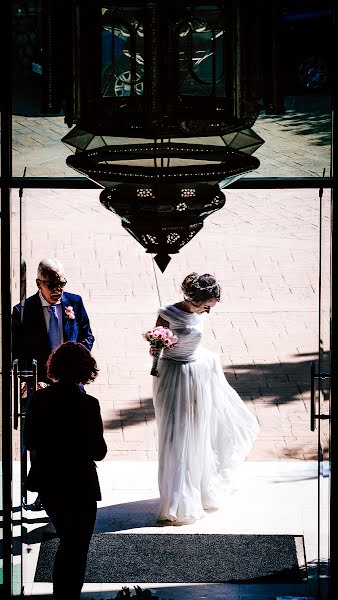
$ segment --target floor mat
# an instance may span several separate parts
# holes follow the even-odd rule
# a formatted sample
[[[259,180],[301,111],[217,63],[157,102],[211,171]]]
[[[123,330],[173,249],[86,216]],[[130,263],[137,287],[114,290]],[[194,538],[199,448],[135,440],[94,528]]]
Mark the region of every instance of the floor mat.
[[[306,574],[303,536],[281,535],[164,534],[122,534],[100,533],[93,535],[89,550],[85,582],[91,583],[109,582],[150,583],[268,582],[298,583],[306,581]],[[59,539],[46,536],[42,540],[35,577],[36,582],[52,582],[52,568]]]

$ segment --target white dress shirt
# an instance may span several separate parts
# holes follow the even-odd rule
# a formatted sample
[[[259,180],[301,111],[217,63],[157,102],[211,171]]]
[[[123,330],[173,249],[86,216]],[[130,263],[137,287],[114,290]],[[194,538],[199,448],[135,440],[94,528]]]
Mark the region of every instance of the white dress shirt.
[[[39,295],[43,311],[47,332],[49,331],[50,313],[48,309],[52,304],[48,303],[42,295],[39,289]],[[62,313],[62,308],[61,299],[54,304],[56,308],[56,312],[58,320],[60,337],[61,343],[63,343],[63,327],[62,322],[63,324]]]

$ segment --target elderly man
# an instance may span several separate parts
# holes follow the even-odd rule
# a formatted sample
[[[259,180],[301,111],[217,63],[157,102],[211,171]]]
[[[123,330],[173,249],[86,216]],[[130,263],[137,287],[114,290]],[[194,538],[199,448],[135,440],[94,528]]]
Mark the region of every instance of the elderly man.
[[[23,307],[20,303],[14,307],[12,317],[12,351],[13,359],[18,358],[22,367],[30,370],[33,358],[37,360],[38,380],[38,388],[44,387],[49,382],[46,372],[46,362],[51,351],[65,341],[76,341],[85,345],[90,352],[95,338],[92,334],[89,320],[81,296],[63,291],[67,283],[62,264],[57,259],[45,258],[39,263],[36,280],[38,292],[32,296],[27,298]]]
[[[12,315],[12,357],[19,360],[19,370],[31,370],[33,358],[37,361],[37,369],[38,389],[42,389],[51,383],[47,376],[46,367],[47,360],[52,350],[67,341],[74,341],[82,343],[90,352],[94,342],[94,337],[91,331],[90,323],[81,296],[63,291],[67,283],[63,266],[59,260],[44,257],[38,265],[36,282],[38,289],[37,293],[27,298],[24,303],[20,303],[14,307]],[[27,389],[30,380],[28,378],[27,383],[22,381],[22,398],[31,396],[31,390]],[[35,509],[41,509],[40,499],[38,497],[34,504]]]

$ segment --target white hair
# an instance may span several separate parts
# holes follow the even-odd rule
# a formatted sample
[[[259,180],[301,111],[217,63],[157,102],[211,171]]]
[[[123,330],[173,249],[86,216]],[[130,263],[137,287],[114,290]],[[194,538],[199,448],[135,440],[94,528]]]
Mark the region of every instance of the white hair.
[[[62,264],[59,260],[51,258],[43,258],[40,262],[38,266],[37,273],[37,277],[38,279],[42,277],[46,274],[52,271],[53,272],[64,272],[64,269]]]

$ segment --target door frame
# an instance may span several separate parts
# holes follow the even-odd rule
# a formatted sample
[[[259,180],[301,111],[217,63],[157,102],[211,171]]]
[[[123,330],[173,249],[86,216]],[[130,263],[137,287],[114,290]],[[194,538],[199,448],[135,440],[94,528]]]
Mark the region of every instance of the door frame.
[[[12,473],[11,454],[5,450],[11,448],[12,438],[11,389],[12,389],[10,344],[2,344],[3,371],[2,388],[4,434],[3,438],[3,459],[4,535],[4,587],[5,597],[11,598],[11,555],[12,533],[12,511],[11,498]],[[10,284],[11,280],[11,219],[10,210],[11,204],[10,187],[17,188],[19,183],[26,188],[41,188],[37,181],[33,186],[31,179],[14,181],[9,178],[7,185],[2,186],[2,221],[1,242],[2,246],[1,259],[1,298],[3,311],[2,326],[2,339],[11,340],[11,318],[12,304]],[[337,587],[338,555],[337,548],[338,538],[335,526],[338,495],[338,432],[333,429],[331,443],[331,480],[330,501],[331,525],[330,546],[331,564],[329,586],[330,596],[333,600],[338,597],[335,591]],[[332,317],[332,372],[335,373],[335,365],[337,361],[337,323]],[[263,181],[257,178],[257,180],[246,181],[246,187],[253,189],[271,189],[268,180]],[[293,186],[281,179],[274,182],[273,187],[283,188],[290,187],[298,188],[303,187],[298,179]],[[79,189],[78,181],[63,180],[62,189]],[[334,300],[337,287],[333,285],[332,312],[333,317],[336,304]],[[332,380],[332,398],[337,397],[335,380],[333,375]],[[47,179],[42,187],[54,188],[53,180]],[[332,193],[336,195],[335,186],[331,186],[329,181],[325,181],[324,187],[328,188],[332,187]],[[335,414],[337,410],[332,401],[332,419],[335,424]],[[307,188],[317,188],[307,180]],[[237,183],[237,189],[244,187]],[[333,235],[332,243],[333,247],[335,243]],[[336,256],[333,252],[333,262]]]
[[[6,598],[11,598],[12,509],[12,469],[10,448],[12,443],[11,372],[11,319],[12,305],[11,282],[11,189],[25,188],[46,189],[102,189],[98,185],[84,178],[77,177],[65,178],[44,178],[32,177],[24,178],[12,177],[12,113],[11,62],[12,39],[11,27],[12,23],[11,2],[5,2],[1,10],[0,41],[0,71],[2,75],[1,114],[2,145],[1,160],[1,311],[1,337],[7,342],[2,344],[2,421],[3,425],[2,440],[2,461],[3,481],[2,485],[3,507],[3,583],[0,590]],[[332,338],[331,342],[332,360],[332,400],[331,456],[331,479],[330,500],[331,514],[330,553],[331,561],[329,591],[329,597],[333,600],[338,597],[338,516],[336,508],[338,504],[338,429],[336,425],[338,414],[338,404],[334,401],[338,396],[338,384],[336,376],[338,363],[338,324],[337,293],[338,285],[332,281]],[[248,178],[236,181],[228,189],[291,189],[308,188],[317,189],[321,186],[332,190],[334,207],[337,202],[337,185],[334,177],[320,178]],[[333,175],[337,174],[337,157],[334,150],[337,137],[337,128],[333,109],[332,156]],[[332,234],[332,273],[337,272],[336,250],[337,242]],[[333,210],[332,231],[338,231],[338,210]]]

